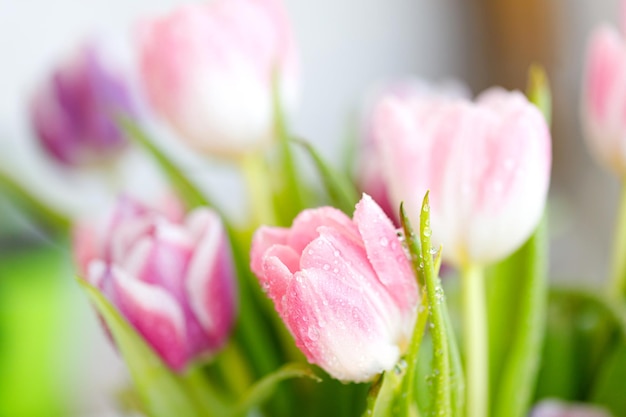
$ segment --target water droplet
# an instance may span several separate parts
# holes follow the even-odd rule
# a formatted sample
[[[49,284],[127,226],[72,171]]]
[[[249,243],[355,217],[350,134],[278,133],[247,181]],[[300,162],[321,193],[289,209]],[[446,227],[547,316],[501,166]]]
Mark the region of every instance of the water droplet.
[[[385,237],[381,237],[379,241],[379,244],[384,247],[387,247],[389,243],[389,240]]]
[[[314,251],[311,249],[310,249],[307,251],[308,255],[313,255]]]
[[[335,274],[339,272],[338,268],[334,268],[333,270],[333,274],[334,272]]]
[[[330,265],[328,264],[324,264],[323,267],[324,270],[327,271],[330,269]]]
[[[333,253],[334,256],[336,257],[340,256],[338,255],[340,254],[338,250],[335,250]]]
[[[426,227],[423,232],[424,236],[429,237],[431,236],[432,232],[430,228],[428,227]]]
[[[309,338],[313,341],[317,341],[319,338],[319,332],[317,328],[313,326],[310,326],[307,333]]]
[[[422,210],[426,213],[429,212],[429,208],[430,209],[428,204],[424,205]]]

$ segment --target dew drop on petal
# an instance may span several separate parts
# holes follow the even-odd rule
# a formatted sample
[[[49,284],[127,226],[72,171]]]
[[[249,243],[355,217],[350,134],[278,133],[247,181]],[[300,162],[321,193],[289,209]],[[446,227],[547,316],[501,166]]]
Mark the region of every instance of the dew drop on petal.
[[[385,237],[381,237],[379,241],[380,245],[384,247],[387,247],[389,243],[389,240]]]
[[[318,329],[314,326],[310,326],[307,333],[309,338],[313,341],[317,341],[319,338],[319,333]]]

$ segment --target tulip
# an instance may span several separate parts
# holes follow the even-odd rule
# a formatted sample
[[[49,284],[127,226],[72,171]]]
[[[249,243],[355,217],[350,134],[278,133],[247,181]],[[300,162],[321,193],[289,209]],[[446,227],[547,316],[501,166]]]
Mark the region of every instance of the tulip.
[[[66,166],[81,166],[94,165],[116,158],[127,144],[127,140],[114,119],[121,114],[132,115],[136,112],[136,106],[128,85],[120,75],[105,66],[101,51],[93,45],[89,44],[82,47],[72,58],[57,69],[35,94],[30,104],[30,114],[32,125],[42,147],[53,159]]]
[[[481,94],[474,103],[463,99],[419,98],[400,99],[391,97],[381,103],[376,110],[374,123],[381,147],[380,157],[391,200],[397,206],[404,200],[410,219],[416,224],[425,190],[430,190],[431,216],[433,243],[443,246],[443,258],[458,267],[470,264],[486,264],[503,258],[520,246],[534,230],[543,212],[548,189],[551,160],[551,146],[549,129],[541,113],[520,92],[509,92],[493,88]]]
[[[624,109],[626,105],[626,45],[622,36],[618,31],[607,25],[603,25],[594,31],[590,39],[587,50],[586,67],[584,72],[581,103],[582,123],[587,143],[598,161],[621,177],[626,176],[626,118],[624,118]]]
[[[552,400],[544,400],[535,406],[529,417],[610,417],[610,414],[601,408],[596,406],[580,404],[575,405],[573,404],[570,405],[560,401]]]
[[[365,100],[361,125],[361,134],[357,167],[357,181],[361,190],[370,195],[381,207],[390,218],[397,220],[398,207],[393,205],[389,198],[386,183],[382,175],[379,139],[374,128],[373,113],[377,105],[389,95],[401,99],[428,97],[435,99],[439,96],[443,99],[450,98],[460,98],[469,96],[467,89],[463,84],[455,81],[449,81],[437,84],[431,84],[416,78],[403,78],[386,82],[379,86],[375,87]]]
[[[273,87],[275,74],[281,104],[287,112],[292,108],[295,100],[297,67],[294,43],[286,14],[278,0],[217,0],[212,2],[185,5],[166,16],[145,22],[140,29],[140,65],[147,94],[154,109],[194,148],[203,152],[227,156],[237,156],[260,147],[274,136],[274,118]]]
[[[190,213],[185,219],[175,220],[126,198],[119,202],[99,240],[87,233],[76,233],[75,248],[80,263],[79,268],[88,282],[101,291],[146,341],[173,370],[182,371],[193,359],[211,356],[224,345],[234,321],[235,311],[235,281],[229,245],[219,217],[207,208],[200,208]]]
[[[390,369],[398,362],[410,339],[416,315],[418,296],[417,287],[408,258],[391,222],[371,197],[364,195],[356,207],[353,220],[334,208],[327,207],[305,210],[296,217],[291,228],[261,227],[254,235],[251,253],[251,266],[301,350],[310,362],[319,365],[333,377],[343,381],[367,381],[377,374]]]

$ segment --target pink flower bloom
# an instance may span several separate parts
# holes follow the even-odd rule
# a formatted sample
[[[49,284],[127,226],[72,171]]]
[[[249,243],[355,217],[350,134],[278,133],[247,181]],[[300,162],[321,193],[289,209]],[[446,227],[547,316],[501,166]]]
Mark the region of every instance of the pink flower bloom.
[[[626,44],[622,35],[615,29],[607,25],[603,25],[594,31],[589,41],[587,50],[586,65],[583,81],[581,106],[582,122],[587,143],[597,160],[622,178],[626,173]]]
[[[335,378],[345,381],[367,381],[377,374],[390,369],[396,364],[410,339],[416,314],[418,298],[417,288],[410,264],[390,220],[369,196],[365,195],[356,207],[353,220],[334,208],[326,207],[304,211],[295,219],[291,228],[261,227],[252,240],[251,267],[274,303],[276,309],[309,361],[320,366]]]
[[[444,245],[443,258],[457,266],[462,266],[468,262],[487,263],[501,259],[511,253],[529,237],[542,215],[548,190],[551,159],[550,133],[543,116],[521,93],[492,89],[480,95],[474,103],[460,99],[387,99],[377,108],[374,126],[380,139],[383,170],[392,201],[397,206],[404,200],[409,216],[417,223],[423,196],[430,189],[431,217],[434,243]]]
[[[382,175],[379,140],[373,121],[373,113],[378,104],[387,97],[395,97],[401,99],[428,97],[435,99],[439,96],[443,99],[452,98],[463,98],[469,96],[469,90],[462,84],[455,81],[449,81],[437,84],[431,84],[417,78],[404,78],[386,82],[371,91],[364,104],[363,115],[361,125],[361,134],[357,167],[357,181],[361,190],[370,195],[393,221],[398,219],[398,207],[393,205],[389,197],[386,183]]]
[[[195,148],[206,152],[227,155],[237,155],[258,147],[273,137],[273,118],[272,85],[275,72],[280,76],[278,85],[284,109],[288,111],[294,106],[298,71],[294,41],[286,14],[278,0],[216,0],[185,5],[166,16],[145,23],[140,30],[140,65],[149,98],[154,108]]]
[[[128,199],[121,199],[101,237],[79,231],[76,235],[75,246],[81,274],[89,283],[98,288],[172,369],[182,371],[190,361],[201,356],[210,356],[225,343],[233,323],[235,314],[235,281],[229,245],[220,220],[215,213],[207,209],[196,209],[183,220],[177,220],[142,206]]]
[[[535,406],[529,417],[610,417],[610,414],[601,408],[595,406],[583,404],[567,404],[563,402],[554,400],[544,400]]]
[[[120,76],[105,66],[101,52],[93,45],[88,44],[82,47],[72,58],[57,69],[33,97],[30,108],[32,123],[36,134],[44,150],[62,164],[70,166],[82,166],[97,163],[117,156],[125,147],[127,141],[114,119],[119,114],[132,115],[137,111],[129,87]]]

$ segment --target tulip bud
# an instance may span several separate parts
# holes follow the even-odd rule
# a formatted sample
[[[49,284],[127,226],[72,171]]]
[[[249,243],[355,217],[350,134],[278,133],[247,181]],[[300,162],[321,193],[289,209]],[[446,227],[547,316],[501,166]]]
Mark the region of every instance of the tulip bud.
[[[390,369],[396,364],[410,339],[415,319],[418,299],[417,287],[408,258],[391,222],[376,203],[366,194],[356,206],[353,220],[334,208],[327,207],[305,210],[296,217],[291,228],[261,227],[252,239],[251,266],[295,340],[310,362],[319,365],[335,378],[344,381],[367,381],[377,374]]]
[[[608,25],[604,25],[594,31],[588,44],[582,91],[581,110],[581,118],[587,144],[598,161],[621,177],[626,176],[626,118],[624,118],[624,109],[626,105],[626,45],[622,36],[619,32]]]
[[[101,239],[95,243],[93,236],[85,241],[86,233],[78,233],[75,245],[80,260],[86,265],[85,278],[89,283],[98,288],[171,368],[178,371],[183,370],[190,361],[201,356],[210,356],[224,344],[233,324],[235,313],[235,286],[233,266],[228,242],[220,220],[214,212],[203,208],[193,211],[184,220],[176,221],[127,199],[122,199],[118,204]],[[89,249],[96,255],[89,260]],[[84,244],[88,251],[80,248]]]
[[[430,189],[431,219],[434,244],[443,245],[443,258],[458,267],[469,263],[490,263],[508,256],[526,240],[538,224],[544,208],[548,188],[551,160],[550,132],[543,116],[521,93],[492,89],[480,95],[475,103],[459,99],[387,99],[377,107],[374,124],[380,139],[383,171],[392,202],[397,205],[404,201],[410,218],[417,224],[423,196]]]
[[[167,16],[144,23],[140,31],[140,65],[146,90],[152,105],[192,147],[204,152],[228,156],[236,156],[259,147],[274,136],[273,80],[276,74],[282,109],[288,112],[295,102],[297,66],[294,43],[286,14],[278,0],[218,0],[182,6]]]
[[[135,113],[136,107],[128,87],[120,76],[105,66],[101,52],[93,45],[85,45],[68,61],[58,68],[44,85],[35,93],[30,106],[30,115],[34,130],[44,150],[60,163],[69,166],[83,166],[97,164],[116,157],[125,147],[127,142],[122,131],[118,127],[115,119],[119,114],[130,115]]]
[[[583,404],[569,405],[563,402],[554,400],[544,400],[534,407],[529,417],[610,417],[610,414],[601,408],[595,406]]]

